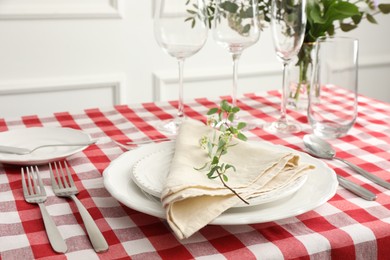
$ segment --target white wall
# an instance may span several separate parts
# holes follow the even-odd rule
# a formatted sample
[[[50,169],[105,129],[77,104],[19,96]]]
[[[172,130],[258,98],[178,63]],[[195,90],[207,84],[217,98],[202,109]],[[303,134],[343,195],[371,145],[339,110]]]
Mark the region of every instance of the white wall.
[[[152,1],[118,0],[0,0],[0,117],[78,109],[100,106],[109,106],[122,103],[136,103],[145,101],[177,99],[177,62],[160,50],[153,37],[152,16]],[[390,20],[390,15],[377,17],[379,25],[363,24],[356,30],[346,35],[360,38],[360,93],[390,102],[390,36],[388,27]],[[231,58],[225,50],[217,46],[210,37],[204,48],[197,54],[186,61],[185,68],[185,98],[204,96],[210,97],[231,94]],[[241,58],[239,66],[239,92],[259,92],[264,90],[280,88],[281,80],[281,67],[274,54],[269,30],[265,30],[258,43],[245,51]]]

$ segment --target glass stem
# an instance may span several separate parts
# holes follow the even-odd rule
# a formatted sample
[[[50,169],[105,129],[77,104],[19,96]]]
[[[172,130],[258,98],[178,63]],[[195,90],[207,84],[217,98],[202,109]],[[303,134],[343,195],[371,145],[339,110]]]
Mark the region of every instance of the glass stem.
[[[184,112],[183,93],[183,75],[184,63],[185,59],[184,58],[180,58],[178,59],[179,75],[179,93],[177,117],[179,117],[180,118],[184,116]]]
[[[281,104],[281,111],[280,109],[281,114],[279,120],[279,122],[286,123],[287,125],[287,120],[286,113],[287,115],[286,109],[288,97],[288,85],[289,77],[288,72],[289,74],[288,67],[288,62],[283,62],[283,82]]]
[[[239,59],[241,55],[241,53],[234,53],[232,54],[233,62],[233,81],[232,98],[232,104],[233,106],[237,106],[237,99],[236,101],[237,96],[237,92],[238,74],[238,65]]]

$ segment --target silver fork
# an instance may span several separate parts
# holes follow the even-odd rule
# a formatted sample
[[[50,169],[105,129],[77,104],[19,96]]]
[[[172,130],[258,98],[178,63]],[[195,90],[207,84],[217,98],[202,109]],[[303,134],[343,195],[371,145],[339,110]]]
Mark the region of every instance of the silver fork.
[[[64,166],[59,162],[50,163],[49,166],[52,184],[53,191],[57,196],[68,197],[72,199],[75,203],[78,209],[85,226],[88,235],[93,247],[96,252],[103,252],[108,250],[108,245],[104,237],[97,226],[90,214],[78,199],[75,195],[78,194],[78,190],[74,182],[67,164],[64,160]]]
[[[39,175],[39,171],[37,166],[26,167],[25,171],[23,167],[21,170],[22,176],[22,183],[23,191],[25,199],[28,203],[36,203],[39,205],[43,219],[48,238],[54,251],[61,253],[65,253],[67,250],[67,246],[65,242],[55,224],[53,220],[50,216],[44,204],[47,198],[45,190],[41,179]]]

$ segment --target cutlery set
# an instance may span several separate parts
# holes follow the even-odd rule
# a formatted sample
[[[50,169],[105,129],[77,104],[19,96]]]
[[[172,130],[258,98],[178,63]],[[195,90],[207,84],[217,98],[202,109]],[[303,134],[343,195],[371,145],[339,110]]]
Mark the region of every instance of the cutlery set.
[[[388,189],[390,189],[390,183],[368,172],[354,164],[341,158],[336,157],[336,152],[330,144],[324,140],[314,135],[305,135],[303,139],[304,144],[307,152],[316,157],[329,160],[335,159],[340,161],[348,165],[352,169],[359,174],[379,185]],[[376,195],[363,187],[356,184],[346,179],[339,175],[337,175],[338,180],[340,185],[355,194],[367,200],[376,200]]]
[[[93,247],[96,252],[103,252],[108,250],[108,244],[90,214],[75,195],[78,194],[78,190],[74,182],[67,163],[64,161],[63,166],[60,162],[49,163],[49,169],[53,191],[56,196],[63,197],[69,197],[75,202],[85,226],[89,238]],[[46,192],[41,179],[37,165],[21,169],[22,177],[22,186],[25,199],[28,203],[36,203],[39,205],[48,237],[53,250],[59,253],[65,253],[67,250],[67,246],[57,227],[47,211],[44,204],[47,198]]]

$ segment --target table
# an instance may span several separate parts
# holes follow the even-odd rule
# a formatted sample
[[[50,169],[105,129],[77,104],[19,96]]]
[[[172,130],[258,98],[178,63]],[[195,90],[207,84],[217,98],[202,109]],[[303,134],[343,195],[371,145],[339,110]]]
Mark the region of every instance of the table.
[[[123,142],[142,139],[156,139],[166,137],[154,127],[159,120],[171,118],[175,114],[177,102],[167,102],[124,105],[108,108],[97,108],[73,113],[64,112],[46,116],[38,115],[0,119],[0,131],[33,126],[69,127],[83,130],[100,141],[85,150],[68,158],[68,162],[75,173],[74,177],[80,192],[78,197],[92,215],[111,247],[108,252],[98,254],[94,252],[82,227],[82,221],[73,202],[54,196],[50,186],[50,178],[47,166],[39,166],[48,193],[47,208],[67,242],[68,252],[64,255],[53,253],[46,237],[39,208],[24,201],[21,186],[20,166],[5,165],[0,168],[0,259],[31,259],[35,258],[76,259],[226,259],[331,259],[390,259],[390,192],[353,172],[338,161],[326,161],[337,173],[363,186],[376,194],[378,198],[373,202],[366,201],[339,187],[335,196],[322,206],[298,216],[267,223],[226,226],[210,225],[202,229],[189,239],[180,241],[173,235],[165,221],[130,209],[116,201],[104,188],[102,174],[105,168],[124,151],[112,142],[110,138]],[[332,142],[340,156],[390,182],[390,105],[364,96],[359,96],[359,115],[355,125],[348,135]],[[279,114],[280,94],[277,90],[265,93],[247,94],[238,101],[243,119],[256,119],[260,124],[277,118]],[[264,140],[290,147],[297,150],[303,150],[302,136],[311,131],[304,111],[289,111],[289,115],[301,123],[303,131],[294,135],[276,136],[258,128],[246,133],[250,140],[258,141]],[[187,101],[185,107],[186,116],[205,121],[206,110],[219,104],[219,99],[201,98]]]

